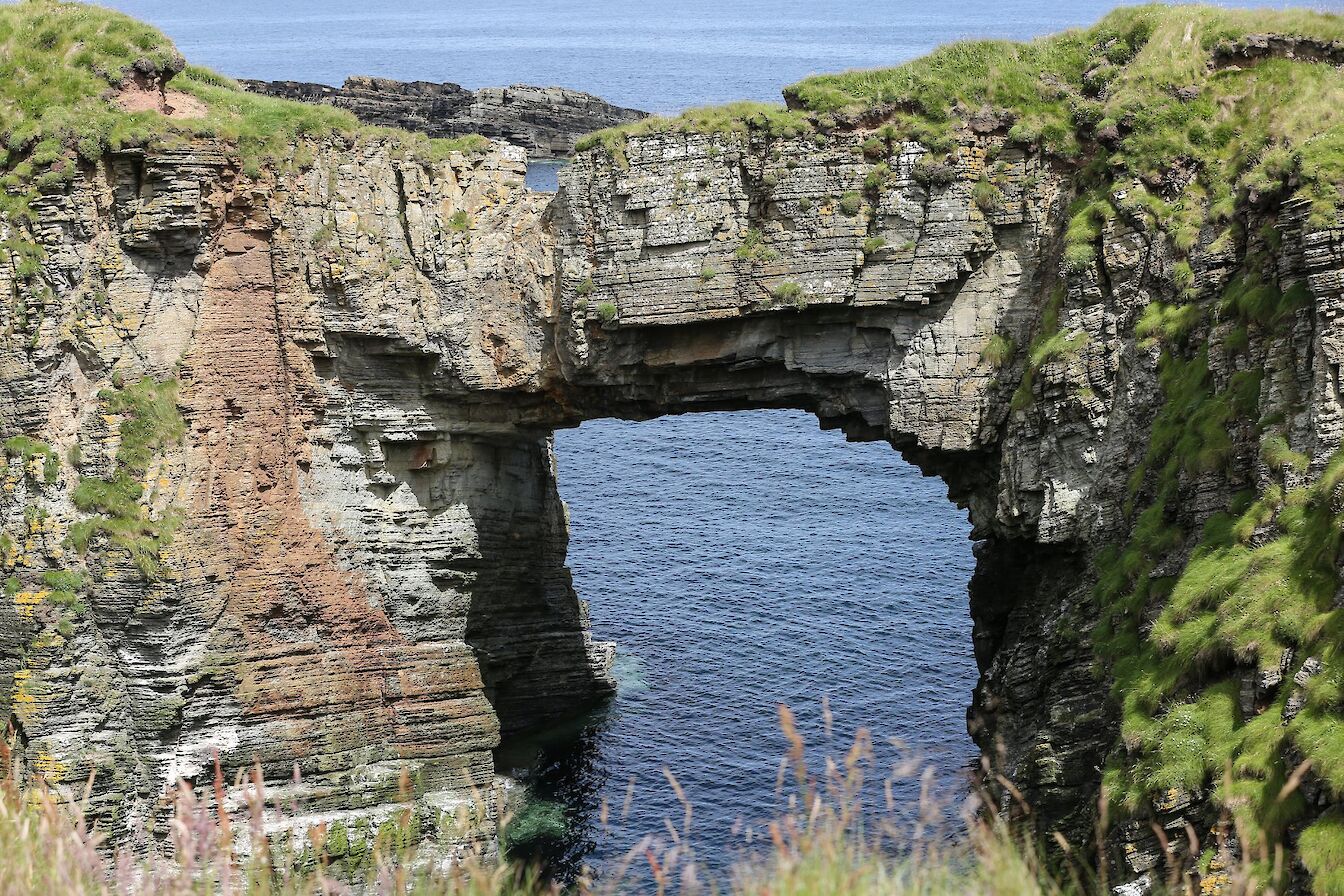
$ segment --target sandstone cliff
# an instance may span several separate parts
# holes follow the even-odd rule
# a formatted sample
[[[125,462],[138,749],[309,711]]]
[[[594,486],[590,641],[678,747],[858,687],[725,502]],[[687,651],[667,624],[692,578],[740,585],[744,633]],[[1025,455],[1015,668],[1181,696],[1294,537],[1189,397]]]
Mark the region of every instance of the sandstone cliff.
[[[75,785],[96,768],[94,809],[120,837],[151,830],[178,779],[206,789],[217,754],[228,781],[255,761],[305,806],[296,828],[320,819],[363,831],[410,805],[423,832],[457,814],[482,844],[494,837],[491,754],[501,730],[557,719],[610,691],[609,648],[593,643],[565,566],[566,514],[556,493],[549,433],[584,420],[722,408],[800,407],[854,438],[884,440],[945,482],[973,521],[978,568],[969,590],[981,676],[968,724],[992,766],[1018,788],[1041,828],[1088,837],[1104,776],[1112,805],[1111,845],[1128,876],[1161,875],[1163,840],[1268,854],[1287,845],[1294,886],[1327,894],[1339,881],[1341,694],[1339,317],[1344,296],[1344,234],[1336,169],[1340,84],[1344,26],[1331,17],[1270,16],[1282,37],[1252,31],[1238,14],[1144,8],[1042,45],[956,47],[895,73],[816,79],[789,89],[793,109],[742,107],[641,124],[586,140],[553,201],[522,189],[523,152],[503,146],[419,146],[408,138],[307,125],[286,135],[285,162],[250,160],[247,139],[203,136],[201,124],[161,122],[171,136],[68,151],[6,218],[0,414],[8,465],[0,506],[8,600],[0,604],[0,708],[14,723],[8,741],[24,776]],[[213,110],[236,94],[188,68],[183,87]],[[1153,76],[1183,46],[1193,64]]]
[[[425,133],[433,137],[458,137],[477,133],[525,148],[530,158],[545,159],[570,156],[577,139],[586,133],[642,119],[647,113],[615,106],[587,93],[562,88],[521,85],[472,91],[453,83],[403,82],[389,79],[352,76],[340,87],[289,81],[240,81],[248,90],[279,98],[327,104],[351,111],[365,124],[402,128]]]

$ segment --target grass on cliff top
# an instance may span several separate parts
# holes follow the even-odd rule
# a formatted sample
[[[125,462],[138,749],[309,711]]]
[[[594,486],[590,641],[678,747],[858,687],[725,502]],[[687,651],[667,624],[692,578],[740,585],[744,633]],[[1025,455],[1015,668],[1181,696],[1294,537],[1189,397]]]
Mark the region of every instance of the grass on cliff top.
[[[576,152],[581,152],[600,146],[618,160],[625,160],[624,148],[628,138],[661,133],[696,134],[745,134],[759,132],[781,137],[795,137],[814,131],[814,124],[807,115],[787,109],[783,105],[746,101],[741,101],[720,106],[691,109],[676,117],[650,116],[630,124],[606,129],[583,136],[576,141]]]
[[[1254,35],[1268,34],[1308,40],[1322,48],[1344,39],[1344,16],[1298,10],[1230,10],[1204,6],[1149,5],[1115,10],[1094,26],[1023,43],[988,41],[956,43],[900,67],[813,77],[785,89],[794,104],[815,113],[857,112],[885,106],[893,118],[948,137],[971,115],[986,110],[1008,125],[1011,139],[1081,163],[1088,157],[1104,170],[1156,182],[1178,165],[1192,169],[1191,194],[1174,203],[1185,208],[1163,209],[1191,226],[1212,211],[1214,219],[1230,218],[1232,197],[1239,187],[1267,192],[1294,188],[1323,207],[1334,208],[1344,176],[1344,75],[1330,63],[1313,61],[1308,53],[1233,66],[1231,57]],[[1110,186],[1113,177],[1097,177],[1100,186]]]
[[[684,133],[760,132],[783,136],[831,130],[838,120],[867,116],[862,127],[881,127],[887,142],[915,140],[936,153],[948,153],[969,118],[986,111],[1008,129],[1010,142],[1036,148],[1084,169],[1079,193],[1090,193],[1072,259],[1079,268],[1090,260],[1083,237],[1115,190],[1136,179],[1157,185],[1173,170],[1188,169],[1190,185],[1163,199],[1130,189],[1129,204],[1169,225],[1183,251],[1192,244],[1200,222],[1230,219],[1237,191],[1300,193],[1326,215],[1339,203],[1338,187],[1344,183],[1344,72],[1303,52],[1297,59],[1274,58],[1238,66],[1220,63],[1255,35],[1271,34],[1306,39],[1322,47],[1344,39],[1344,16],[1298,10],[1230,10],[1204,6],[1151,5],[1117,9],[1090,28],[1073,30],[1028,42],[972,41],[954,43],[898,67],[810,77],[784,90],[794,111],[752,103],[697,110],[675,118],[656,118],[590,135],[578,143],[581,149],[602,146],[619,159],[629,137],[661,132]]]
[[[1188,86],[1207,79],[1213,51],[1241,44],[1249,35],[1268,34],[1309,38],[1324,43],[1344,39],[1344,16],[1301,10],[1236,10],[1200,5],[1149,4],[1115,9],[1092,27],[1070,30],[1026,42],[979,40],[951,43],[904,65],[808,77],[784,90],[799,107],[815,112],[861,112],[878,106],[897,105],[935,121],[951,121],[958,105],[973,112],[983,106],[1013,113],[1038,111],[1086,93],[1106,93],[1120,99],[1131,88],[1142,94]]]
[[[289,145],[297,138],[357,137],[363,135],[393,135],[412,151],[429,158],[441,158],[453,151],[476,152],[489,145],[483,137],[438,141],[384,129],[363,127],[346,111],[249,94],[230,79],[184,63],[173,44],[159,31],[127,16],[95,6],[49,0],[28,0],[0,7],[0,137],[5,198],[3,209],[13,217],[26,217],[33,193],[69,182],[80,159],[98,160],[106,150],[160,143],[172,144],[198,137],[220,138],[235,143],[245,166],[255,175],[264,161],[285,159]],[[156,110],[126,111],[115,102],[119,90],[132,86],[137,75],[143,78],[169,78],[169,88],[192,96],[204,106],[196,117],[168,117]]]

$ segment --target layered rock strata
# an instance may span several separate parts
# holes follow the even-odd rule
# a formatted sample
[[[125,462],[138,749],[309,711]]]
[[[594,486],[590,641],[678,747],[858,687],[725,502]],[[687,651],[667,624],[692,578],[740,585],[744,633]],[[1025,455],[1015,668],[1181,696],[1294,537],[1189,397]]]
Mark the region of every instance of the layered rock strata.
[[[493,840],[495,778],[491,755],[503,726],[524,726],[566,713],[610,691],[609,648],[591,643],[565,564],[565,515],[556,492],[548,429],[520,424],[510,395],[541,390],[552,262],[542,221],[544,198],[522,191],[523,151],[501,146],[482,159],[458,157],[434,169],[397,162],[382,145],[352,155],[327,147],[302,173],[258,182],[243,178],[213,146],[179,152],[115,154],[39,205],[37,234],[47,250],[41,280],[57,289],[34,302],[33,285],[6,274],[5,287],[28,305],[6,305],[4,432],[41,434],[44,448],[32,459],[10,452],[2,508],[8,590],[0,621],[6,644],[0,692],[22,774],[71,783],[96,771],[92,810],[119,837],[152,832],[178,779],[206,785],[218,754],[230,781],[255,761],[269,780],[302,779],[284,789],[304,810],[288,823],[387,818],[410,780],[425,821],[465,811],[474,837]],[[126,525],[85,496],[130,462],[122,448],[167,413],[128,399],[153,382],[173,386],[181,421],[142,471],[144,522]],[[58,604],[50,570],[78,569],[77,602]],[[81,519],[95,525],[78,556],[70,535]],[[468,230],[447,225],[459,212],[471,217]]]
[[[802,135],[668,133],[624,138],[614,149],[581,155],[563,173],[555,213],[560,263],[555,348],[570,418],[639,417],[709,408],[802,407],[856,439],[886,440],[926,473],[944,478],[951,499],[970,512],[977,565],[969,593],[980,677],[968,715],[968,728],[994,772],[1012,782],[999,807],[1085,843],[1098,823],[1101,768],[1138,781],[1180,780],[1166,763],[1203,762],[1225,747],[1213,729],[1222,724],[1263,731],[1264,759],[1237,758],[1222,788],[1169,784],[1111,813],[1108,841],[1115,867],[1142,892],[1172,872],[1198,881],[1191,851],[1199,842],[1216,851],[1264,848],[1276,811],[1293,814],[1278,836],[1321,844],[1341,810],[1328,748],[1340,732],[1321,670],[1329,665],[1341,603],[1337,555],[1342,412],[1335,347],[1344,279],[1344,221],[1324,217],[1306,201],[1262,199],[1232,228],[1207,227],[1183,249],[1125,196],[1144,191],[1139,181],[1110,199],[1122,211],[1103,222],[1085,265],[1065,257],[1065,231],[1077,205],[1071,172],[1008,140],[1007,127],[968,123],[940,169],[921,145],[884,136],[877,116]],[[1327,892],[1327,850],[1283,865],[1293,891]],[[1162,707],[1134,710],[1135,676],[1170,676]],[[1220,804],[1264,792],[1268,802],[1234,824]],[[1130,630],[1159,643],[1157,655],[1116,655]],[[1187,609],[1127,605],[1148,588]],[[1200,655],[1198,672],[1170,671],[1184,650]],[[1224,625],[1247,631],[1250,648],[1228,648]],[[1156,750],[1130,731],[1156,725]],[[1213,866],[1205,890],[1227,884]],[[1236,686],[1235,706],[1218,702]]]
[[[432,137],[456,137],[479,134],[525,148],[532,159],[567,158],[574,150],[575,141],[586,133],[646,118],[646,112],[616,106],[590,94],[563,88],[522,85],[484,88],[472,91],[453,83],[409,82],[352,75],[339,87],[304,82],[243,80],[241,84],[249,90],[280,98],[332,105],[352,112],[364,123],[423,132]]]
[[[732,408],[802,407],[856,439],[885,440],[947,487],[972,518],[978,566],[970,591],[980,678],[968,720],[977,744],[1045,824],[1078,840],[1093,824],[1100,774],[1120,729],[1109,678],[1088,640],[1104,613],[1095,600],[1103,547],[1139,537],[1150,447],[1173,390],[1167,358],[1194,353],[1214,391],[1255,380],[1242,399],[1278,426],[1301,464],[1267,464],[1257,428],[1224,420],[1223,467],[1178,466],[1158,575],[1178,576],[1206,527],[1239,493],[1318,478],[1344,436],[1337,379],[1344,226],[1309,218],[1303,205],[1264,203],[1230,239],[1202,232],[1188,253],[1194,285],[1182,284],[1171,240],[1139,215],[1108,219],[1088,265],[1061,264],[1071,175],[992,127],[959,131],[954,165],[931,175],[922,145],[887,139],[875,178],[875,123],[858,121],[795,137],[756,131],[645,134],[577,157],[553,201],[522,189],[523,151],[506,147],[437,164],[400,156],[378,141],[305,145],[311,164],[248,178],[220,145],[113,153],[41,199],[28,235],[46,250],[37,275],[4,265],[3,423],[9,460],[0,508],[9,599],[0,604],[0,704],[22,774],[72,786],[96,769],[94,809],[120,835],[152,831],[178,781],[205,788],[217,753],[229,780],[258,761],[304,807],[293,823],[378,821],[409,805],[429,825],[458,810],[481,843],[494,837],[491,752],[501,732],[563,717],[610,692],[609,647],[593,643],[564,563],[567,533],[549,440],[554,429],[592,419]],[[1138,325],[1145,310],[1180,298],[1221,296],[1252,256],[1267,258],[1275,286],[1298,297],[1269,327],[1200,317],[1180,335]],[[1201,793],[1175,792],[1117,834],[1134,875],[1156,868],[1149,820],[1170,831],[1215,823]],[[1246,684],[1245,718],[1292,719],[1279,697],[1319,676],[1321,658],[1286,656],[1276,678],[1235,657],[1225,659]],[[1303,781],[1307,818],[1329,812],[1337,799],[1319,776]],[[120,473],[135,472],[135,516],[104,494]]]

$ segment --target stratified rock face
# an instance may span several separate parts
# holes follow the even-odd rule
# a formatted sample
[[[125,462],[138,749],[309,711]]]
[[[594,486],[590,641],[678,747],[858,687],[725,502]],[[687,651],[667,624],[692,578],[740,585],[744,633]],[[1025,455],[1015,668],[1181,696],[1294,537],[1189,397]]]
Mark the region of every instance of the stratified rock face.
[[[609,647],[593,644],[563,561],[568,535],[548,438],[554,429],[604,415],[636,418],[702,409],[798,406],[856,438],[886,440],[947,486],[972,517],[978,565],[970,591],[980,678],[968,722],[978,744],[1047,822],[1077,838],[1091,823],[1101,768],[1119,725],[1087,634],[1097,625],[1098,551],[1139,527],[1131,512],[1164,393],[1162,338],[1135,335],[1140,313],[1185,293],[1218,296],[1250,254],[1268,258],[1279,282],[1304,296],[1272,329],[1207,320],[1195,330],[1216,389],[1261,370],[1250,399],[1305,459],[1297,477],[1318,476],[1344,435],[1337,381],[1344,228],[1311,223],[1299,205],[1253,212],[1235,239],[1203,234],[1189,253],[1194,285],[1178,285],[1173,247],[1141,217],[1116,216],[1104,225],[1097,260],[1064,273],[1061,233],[1072,196],[1066,175],[996,133],[963,132],[955,169],[930,172],[918,144],[888,143],[876,177],[870,130],[855,126],[785,139],[758,132],[632,136],[617,159],[598,149],[568,165],[555,201],[522,190],[522,151],[508,148],[435,166],[399,157],[377,141],[305,147],[311,165],[250,180],[213,144],[177,152],[116,154],[41,201],[32,235],[46,250],[37,276],[2,265],[6,335],[0,355],[3,430],[42,441],[11,445],[0,510],[9,598],[0,604],[0,697],[25,774],[78,783],[99,768],[94,807],[121,834],[148,827],[179,777],[203,787],[217,750],[228,778],[258,759],[271,779],[301,771],[299,820],[380,818],[409,801],[427,816],[470,803],[476,837],[492,838],[491,760],[500,730],[552,721],[611,691]],[[1180,472],[1170,525],[1195,534],[1238,493],[1270,482],[1256,427],[1227,425],[1226,469]],[[1322,662],[1288,656],[1275,678],[1247,672],[1246,714],[1298,711],[1268,698],[1287,681],[1310,682]],[[1177,574],[1199,541],[1177,533],[1154,576]],[[1162,823],[1203,822],[1197,794],[1164,803]],[[115,499],[119,470],[143,485],[129,517]],[[1333,805],[1329,788],[1308,780],[1312,813]]]
[[[577,139],[586,133],[639,120],[648,113],[615,106],[593,95],[563,88],[522,85],[483,88],[474,92],[453,83],[407,82],[353,75],[339,88],[314,83],[244,80],[239,82],[251,91],[288,99],[325,103],[349,110],[365,123],[423,132],[433,137],[456,137],[479,134],[525,148],[532,159],[569,157]]]
[[[548,430],[518,425],[518,412],[542,386],[552,267],[539,196],[522,191],[523,151],[502,146],[486,156],[426,167],[393,159],[387,146],[316,148],[308,169],[261,183],[246,180],[210,145],[186,151],[118,154],[40,204],[38,232],[47,252],[40,277],[24,283],[5,265],[4,288],[23,298],[5,306],[3,432],[43,438],[34,460],[11,451],[0,509],[8,587],[0,612],[0,698],[23,773],[71,783],[97,770],[92,810],[120,837],[152,831],[178,778],[207,785],[218,754],[229,782],[255,759],[270,780],[303,779],[287,787],[306,813],[290,821],[381,819],[412,796],[426,822],[465,807],[475,836],[493,841],[495,812],[493,756],[501,729],[565,715],[611,691],[609,647],[592,644],[565,565],[566,513],[556,494]],[[143,514],[121,515],[106,493],[134,489],[140,479]],[[139,465],[127,447],[148,441],[153,458]],[[75,584],[51,577],[74,570]]]
[[[670,133],[627,138],[616,153],[583,154],[563,171],[556,213],[561,282],[554,339],[571,415],[632,417],[715,408],[801,407],[858,439],[884,439],[948,485],[950,497],[969,510],[978,561],[970,592],[979,680],[967,724],[986,758],[1017,787],[1004,812],[1028,803],[1035,818],[1079,843],[1096,821],[1100,771],[1130,751],[1097,642],[1127,614],[1103,603],[1104,575],[1196,590],[1181,573],[1211,555],[1204,534],[1230,524],[1252,496],[1298,490],[1290,502],[1323,508],[1322,532],[1338,532],[1339,491],[1319,497],[1303,486],[1329,478],[1344,436],[1337,375],[1344,225],[1313,221],[1303,201],[1249,210],[1236,234],[1207,229],[1184,254],[1139,211],[1118,213],[1099,228],[1096,259],[1081,266],[1062,259],[1072,189],[1067,174],[1015,146],[992,127],[961,131],[954,169],[931,170],[921,145],[880,141],[873,128],[851,127],[794,137]],[[1182,832],[1189,823],[1209,843],[1220,822],[1207,793],[1169,786],[1120,824],[1110,839],[1122,874],[1160,879],[1165,865],[1154,827]],[[1306,703],[1318,660],[1274,647],[1268,662],[1244,655],[1222,658],[1241,694],[1233,713],[1281,732]],[[1339,808],[1339,792],[1304,768],[1303,826]],[[1258,263],[1273,311],[1237,312],[1233,298]],[[1242,539],[1254,547],[1272,542],[1271,514],[1262,510]],[[1268,426],[1282,433],[1281,461],[1261,444]],[[1166,483],[1155,510],[1143,510],[1156,481]],[[1303,760],[1293,746],[1281,745],[1288,770]],[[1303,556],[1289,573],[1307,575],[1311,548]],[[1156,321],[1156,314],[1186,315],[1182,324]],[[1191,651],[1224,650],[1201,641]]]

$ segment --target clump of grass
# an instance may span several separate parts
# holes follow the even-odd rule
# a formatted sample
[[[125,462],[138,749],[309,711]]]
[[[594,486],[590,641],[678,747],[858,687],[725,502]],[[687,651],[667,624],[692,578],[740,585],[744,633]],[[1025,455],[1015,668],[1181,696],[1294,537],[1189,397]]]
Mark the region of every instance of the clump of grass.
[[[880,236],[872,236],[865,239],[862,248],[863,253],[866,258],[875,254],[886,246],[886,239]]]
[[[785,281],[776,285],[771,291],[772,298],[776,301],[799,305],[805,303],[805,293],[801,285],[792,281]]]
[[[618,316],[618,309],[615,303],[608,301],[603,301],[596,304],[596,309],[599,319],[604,323],[610,323],[616,320]]]
[[[594,292],[594,284],[591,277],[587,277],[576,286],[575,290],[577,295],[581,297],[588,297]]]
[[[1015,351],[1015,345],[1011,336],[999,333],[994,333],[980,353],[981,359],[995,368],[1001,368],[1011,360]]]
[[[861,194],[856,191],[851,191],[844,193],[838,202],[838,207],[843,214],[849,217],[853,217],[858,215],[863,206],[863,198]]]
[[[993,213],[1002,207],[1004,199],[1002,192],[987,179],[983,177],[972,186],[972,199],[976,206],[985,214]]]
[[[912,178],[927,190],[935,190],[947,187],[957,180],[957,172],[954,166],[927,156],[920,159],[912,169]]]
[[[889,165],[884,162],[872,167],[865,177],[864,186],[865,190],[871,193],[876,193],[881,191],[891,178],[893,173]]]
[[[1067,246],[1064,253],[1061,268],[1065,274],[1078,274],[1087,270],[1097,258],[1096,248],[1088,243],[1075,243]]]
[[[1306,455],[1300,452],[1296,452],[1291,449],[1285,436],[1281,433],[1275,432],[1266,435],[1261,444],[1261,456],[1267,466],[1279,470],[1305,471],[1308,464],[1308,459]]]
[[[1175,342],[1183,339],[1198,323],[1203,317],[1205,311],[1199,304],[1169,305],[1157,300],[1145,308],[1135,328],[1135,335],[1148,344],[1156,342]]]
[[[154,520],[144,509],[145,478],[155,457],[181,440],[186,428],[177,406],[177,382],[157,382],[147,376],[139,382],[104,392],[101,396],[105,413],[120,416],[120,441],[111,478],[81,477],[71,497],[77,509],[93,515],[71,526],[69,537],[73,546],[81,552],[87,551],[94,537],[101,534],[112,548],[125,551],[146,580],[161,576],[160,549],[170,540],[179,522],[179,515],[170,509]]]
[[[1043,310],[1038,332],[1028,348],[1026,368],[1023,377],[1010,402],[1011,409],[1017,411],[1029,407],[1034,399],[1035,378],[1041,368],[1050,361],[1075,355],[1088,341],[1088,334],[1081,332],[1070,336],[1060,331],[1059,320],[1065,295],[1064,287],[1057,287],[1052,293]]]
[[[778,260],[780,256],[777,251],[765,244],[763,232],[755,228],[750,228],[746,233],[740,246],[735,250],[734,257],[740,260],[752,263],[770,263]]]
[[[338,238],[334,227],[328,223],[324,223],[315,231],[310,239],[310,243],[312,247],[319,250],[328,248],[334,244]]]
[[[895,122],[902,131],[924,137],[925,143],[945,146],[952,141],[953,107],[1010,109],[1018,113],[1019,135],[1034,135],[1059,151],[1076,151],[1067,90],[1042,85],[1041,73],[1056,74],[1061,84],[1080,83],[1091,53],[1088,39],[1077,32],[1022,45],[1005,41],[968,41],[946,46],[925,57],[894,69],[859,71],[809,78],[785,89],[786,96],[803,107],[818,112],[858,112],[876,105],[897,107]]]
[[[1274,281],[1254,274],[1249,274],[1231,280],[1222,298],[1222,310],[1244,321],[1257,324],[1262,327],[1271,327],[1309,305],[1311,296],[1304,282],[1298,281],[1286,290],[1280,290]]]
[[[1311,874],[1318,893],[1344,892],[1344,811],[1337,807],[1326,812],[1322,817],[1303,832],[1298,843],[1299,854],[1303,863]]]
[[[861,146],[861,152],[867,158],[876,160],[884,158],[889,152],[889,147],[885,141],[876,136],[865,139]]]
[[[59,460],[55,451],[45,443],[25,435],[17,435],[5,440],[3,447],[6,455],[24,466],[25,474],[31,478],[35,473],[33,461],[40,460],[40,481],[46,484],[54,484],[59,477],[60,469]]]

